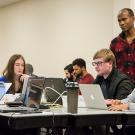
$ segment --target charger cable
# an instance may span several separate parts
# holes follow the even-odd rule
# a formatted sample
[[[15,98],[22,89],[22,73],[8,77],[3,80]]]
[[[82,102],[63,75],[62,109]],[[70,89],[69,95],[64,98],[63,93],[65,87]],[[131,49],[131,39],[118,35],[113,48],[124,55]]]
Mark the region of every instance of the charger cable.
[[[64,92],[60,93],[56,90],[50,87],[45,87],[45,93],[47,89],[49,89],[53,91],[59,95],[59,97],[54,101],[52,105],[56,104],[57,101],[61,98],[62,98],[63,94],[64,94],[68,91],[62,91]]]

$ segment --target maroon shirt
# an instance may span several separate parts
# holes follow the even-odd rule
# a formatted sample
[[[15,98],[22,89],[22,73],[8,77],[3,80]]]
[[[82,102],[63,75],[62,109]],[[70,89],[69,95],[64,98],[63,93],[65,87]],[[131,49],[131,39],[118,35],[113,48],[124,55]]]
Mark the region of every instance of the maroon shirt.
[[[88,75],[87,73],[84,77],[80,78],[81,79],[77,82],[80,84],[92,84],[94,80],[93,76],[92,75],[88,73]],[[79,95],[82,95],[80,89],[79,91]]]
[[[90,74],[85,75],[83,78],[79,78],[81,79],[77,82],[80,84],[92,84],[94,80],[93,76]]]
[[[124,33],[121,33],[119,36],[112,40],[110,47],[110,48],[113,52],[116,58],[116,62],[118,70],[121,72],[126,74],[130,77],[134,84],[135,84],[135,38],[131,44],[129,44],[126,40],[126,38]]]

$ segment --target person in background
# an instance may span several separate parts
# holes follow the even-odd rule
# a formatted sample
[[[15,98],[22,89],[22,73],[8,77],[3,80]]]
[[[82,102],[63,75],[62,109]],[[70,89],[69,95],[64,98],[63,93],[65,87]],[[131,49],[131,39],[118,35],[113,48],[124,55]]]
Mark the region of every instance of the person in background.
[[[111,99],[113,100],[110,100],[111,105],[109,109],[110,110],[116,111],[129,110],[135,110],[135,89],[134,89],[131,94],[128,95],[127,98],[120,100],[116,99],[116,100]]]
[[[23,82],[24,78],[29,77],[29,76],[25,74],[25,62],[24,57],[20,54],[15,54],[11,56],[6,67],[3,72],[3,76],[0,77],[0,81],[7,82],[13,83],[12,84],[8,91],[6,92],[9,93],[13,94],[17,93],[21,93],[23,85]]]
[[[25,72],[26,74],[31,76],[32,75],[34,70],[33,71],[33,66],[31,64],[27,63],[25,65]]]
[[[82,58],[79,58],[75,59],[72,63],[74,72],[74,76],[76,77],[75,81],[76,81],[80,84],[89,84],[93,83],[94,79],[94,78],[91,74],[87,72],[86,65],[85,59],[84,61]]]
[[[37,75],[33,74],[34,70],[33,66],[31,64],[27,63],[25,65],[25,73],[30,76],[35,77],[39,77]]]
[[[69,82],[67,81],[72,82],[75,80],[75,79],[73,71],[74,71],[73,68],[72,64],[67,65],[64,69],[65,77],[64,82]]]
[[[92,65],[93,65],[97,73],[97,76],[95,80],[94,81],[95,84],[99,84],[100,85],[105,99],[121,99],[125,98],[131,93],[134,88],[134,84],[133,84],[128,76],[119,72],[116,67],[116,61],[115,57],[113,53],[110,49],[101,49],[94,54],[93,59]]]
[[[127,8],[124,8],[119,11],[118,16],[117,15],[119,25],[122,31],[120,34],[111,41],[110,48],[113,52],[116,58],[116,64],[119,71],[128,75],[131,79],[134,84],[135,84],[135,34],[134,19],[135,21],[134,13],[131,9]]]

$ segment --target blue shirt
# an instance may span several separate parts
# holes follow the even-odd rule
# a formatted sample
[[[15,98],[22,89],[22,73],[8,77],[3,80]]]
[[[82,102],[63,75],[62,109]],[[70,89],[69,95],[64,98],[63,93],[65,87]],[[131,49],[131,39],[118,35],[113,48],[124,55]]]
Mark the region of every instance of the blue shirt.
[[[0,76],[0,81],[2,82],[6,82],[4,83],[8,82],[6,78],[4,76]]]

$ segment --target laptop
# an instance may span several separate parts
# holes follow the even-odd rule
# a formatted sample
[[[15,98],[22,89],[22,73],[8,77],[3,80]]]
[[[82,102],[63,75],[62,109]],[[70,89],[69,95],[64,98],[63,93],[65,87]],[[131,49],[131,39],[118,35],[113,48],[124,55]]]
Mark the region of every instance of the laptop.
[[[3,99],[3,98],[9,89],[12,83],[8,83],[0,82],[0,103],[1,101],[0,105],[2,103]]]
[[[86,106],[87,107],[91,109],[98,109],[107,110],[107,105],[106,105],[102,91],[100,87],[100,85],[96,84],[79,84],[79,87],[85,102]]]
[[[5,94],[6,94],[4,82],[0,82],[0,101]]]
[[[24,100],[24,105],[27,106],[32,107],[39,108],[42,96],[42,95],[44,88],[44,84],[45,80],[44,77],[37,77],[33,78],[30,78],[28,81],[27,86],[28,84],[27,89],[25,93]]]
[[[44,78],[42,77],[35,77],[37,78],[30,77],[30,79],[29,77],[27,81],[26,79],[26,83],[24,83],[26,89],[23,91],[21,92],[23,93],[21,99],[23,96],[23,101],[22,99],[24,106],[13,107],[7,106],[0,106],[0,112],[25,112],[23,111],[27,112],[25,111],[29,112],[34,111],[36,112],[39,108],[40,103],[42,94],[44,87]],[[17,104],[14,102],[12,103],[8,103],[11,105]]]
[[[61,78],[45,78],[45,83],[44,87],[45,91],[45,95],[46,101],[52,104],[58,104],[62,105],[62,96],[65,95],[66,95],[66,88],[64,82],[65,81]]]

